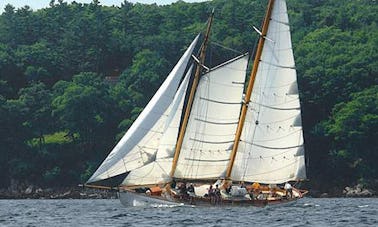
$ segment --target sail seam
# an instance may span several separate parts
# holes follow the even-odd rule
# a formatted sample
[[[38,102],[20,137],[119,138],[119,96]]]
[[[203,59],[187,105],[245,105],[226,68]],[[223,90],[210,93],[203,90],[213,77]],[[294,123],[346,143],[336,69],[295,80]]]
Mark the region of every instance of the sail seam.
[[[286,147],[273,147],[265,146],[253,143],[243,140],[241,140],[241,141],[251,145],[256,146],[262,148],[268,149],[279,150],[289,149],[303,147],[303,144],[294,146]]]
[[[255,140],[255,142],[265,142],[274,141],[281,140],[281,139],[297,133],[300,132],[302,132],[302,129],[301,129],[294,131],[291,133],[284,136],[272,139],[266,140]],[[246,141],[242,141],[247,143],[249,142]]]
[[[256,102],[252,102],[252,101],[250,102],[260,106],[271,109],[278,110],[300,110],[300,107],[286,108],[281,108],[270,106],[264,105]],[[253,110],[253,108],[249,108],[252,110]]]
[[[239,105],[242,103],[240,102],[226,102],[214,100],[202,97],[199,98],[202,100],[203,100],[215,103],[229,105]]]
[[[191,161],[206,162],[223,162],[231,160],[229,159],[214,160],[212,159],[199,159],[189,158],[185,158],[185,160]]]
[[[271,20],[277,23],[278,23],[289,26],[291,25],[287,22],[281,21],[277,19],[273,18],[271,18]]]
[[[294,66],[288,66],[280,65],[272,63],[262,60],[260,60],[261,62],[269,65],[281,68],[290,69],[296,69],[296,67]]]
[[[237,122],[218,122],[210,121],[198,118],[195,118],[195,120],[211,124],[222,125],[234,125],[239,123]]]
[[[201,140],[193,138],[190,138],[190,140],[203,143],[216,144],[223,144],[235,142],[233,140],[229,141],[219,141],[221,142],[209,141]]]

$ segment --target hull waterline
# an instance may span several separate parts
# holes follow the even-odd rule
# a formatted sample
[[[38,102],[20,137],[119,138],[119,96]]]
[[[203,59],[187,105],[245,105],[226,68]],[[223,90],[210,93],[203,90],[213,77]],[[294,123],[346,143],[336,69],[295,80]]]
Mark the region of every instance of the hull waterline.
[[[289,199],[271,200],[258,200],[236,199],[223,199],[218,202],[209,201],[211,200],[208,198],[195,198],[191,200],[183,200],[163,197],[161,196],[149,196],[141,193],[137,193],[128,191],[119,191],[119,198],[122,205],[126,207],[141,206],[157,207],[166,206],[189,206],[193,207],[198,206],[216,206],[220,207],[237,206],[265,207],[268,206],[282,206],[291,205],[297,202],[300,198]]]

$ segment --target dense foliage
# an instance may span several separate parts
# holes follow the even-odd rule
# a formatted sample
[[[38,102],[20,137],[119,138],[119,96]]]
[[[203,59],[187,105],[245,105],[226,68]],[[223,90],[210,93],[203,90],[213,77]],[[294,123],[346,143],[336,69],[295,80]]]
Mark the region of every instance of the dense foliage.
[[[241,51],[247,51],[253,48],[257,38],[250,25],[259,25],[265,12],[266,0],[217,0],[201,3],[186,3],[182,1],[166,6],[135,4],[126,1],[119,7],[101,6],[98,0],[89,4],[71,3],[52,0],[49,8],[33,11],[27,6],[17,9],[8,4],[0,17],[0,168],[1,186],[8,186],[11,179],[45,185],[70,185],[85,181],[100,163],[137,116],[194,36],[204,28],[208,15],[212,8],[216,9],[215,22],[211,40],[219,44]],[[294,50],[297,64],[310,180],[315,188],[320,181],[331,182],[335,187],[357,182],[367,183],[378,176],[378,133],[378,17],[378,2],[369,0],[349,0],[343,1],[321,0],[288,0]],[[214,63],[230,55],[229,51],[212,44],[210,51]],[[119,81],[115,84],[105,78],[109,76],[118,76]]]

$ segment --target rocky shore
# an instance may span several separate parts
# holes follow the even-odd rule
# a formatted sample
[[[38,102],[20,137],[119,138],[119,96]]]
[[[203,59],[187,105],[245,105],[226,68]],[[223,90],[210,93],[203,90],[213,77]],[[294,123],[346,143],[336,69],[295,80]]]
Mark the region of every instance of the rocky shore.
[[[343,191],[343,195],[345,195],[347,197],[370,197],[377,196],[375,191],[371,189],[366,188],[361,184],[357,184],[356,186],[352,187],[345,187],[345,189]]]
[[[0,189],[0,199],[113,199],[117,198],[117,193],[114,191],[102,190],[92,189],[77,187],[72,187],[50,188],[42,188],[31,185],[25,188],[14,189],[10,188],[4,189]]]
[[[366,187],[361,184],[358,184],[354,186],[347,186],[343,188],[337,187],[329,187],[326,191],[323,187],[323,190],[312,189],[312,191],[310,188],[308,196],[315,198],[333,198],[338,197],[336,198],[345,197],[353,197],[357,198],[368,197],[377,197],[377,191],[370,188]]]

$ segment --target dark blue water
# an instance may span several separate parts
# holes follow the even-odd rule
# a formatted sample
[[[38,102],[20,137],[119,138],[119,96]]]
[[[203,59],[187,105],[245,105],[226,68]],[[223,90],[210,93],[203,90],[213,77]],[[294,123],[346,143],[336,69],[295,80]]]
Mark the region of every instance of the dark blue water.
[[[249,207],[225,207],[221,208],[187,207],[123,207],[118,200],[0,200],[0,226],[248,226],[355,226],[378,226],[378,198],[351,199],[342,198],[332,199],[318,199],[306,198],[290,206],[278,207],[255,208]]]

